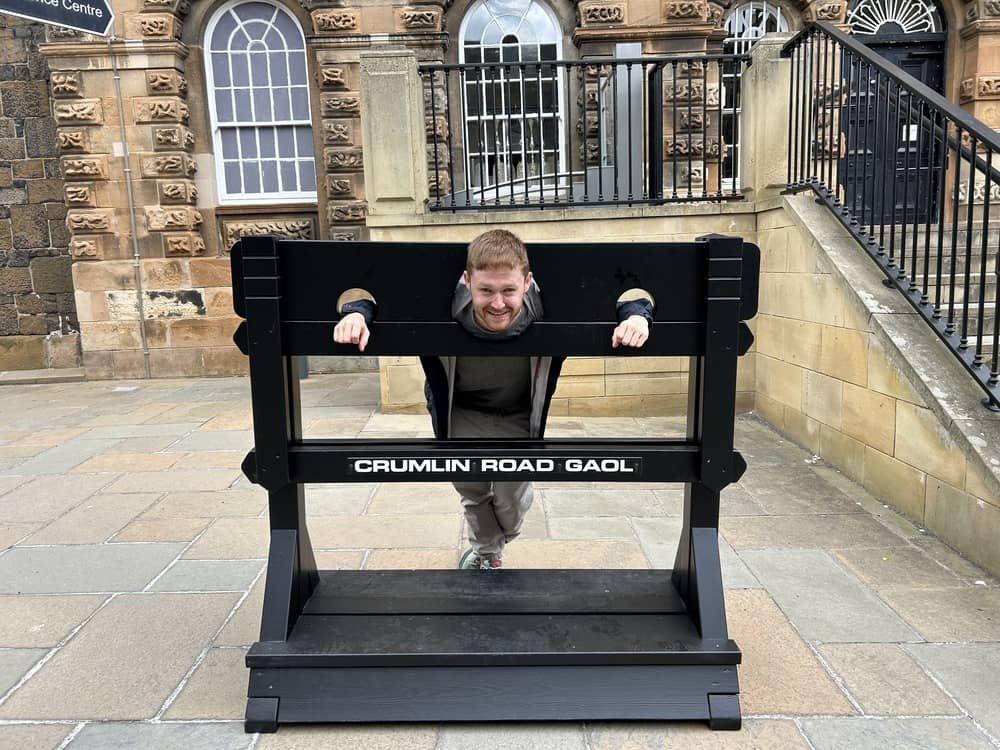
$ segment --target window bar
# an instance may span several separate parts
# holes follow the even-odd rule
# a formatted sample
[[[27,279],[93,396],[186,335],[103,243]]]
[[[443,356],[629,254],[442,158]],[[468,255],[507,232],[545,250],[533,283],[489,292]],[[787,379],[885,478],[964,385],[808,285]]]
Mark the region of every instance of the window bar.
[[[962,324],[959,348],[963,350],[968,349],[969,300],[971,291],[972,263],[973,222],[975,209],[975,198],[976,156],[978,149],[978,140],[974,133],[970,133],[970,152],[966,218],[965,260],[962,308]]]
[[[530,156],[527,145],[528,118],[525,103],[525,69],[523,63],[518,63],[517,68],[520,87],[520,99],[521,103],[520,120],[521,144],[521,162],[523,166],[524,176],[523,182],[524,188],[524,200],[526,204],[530,202],[530,198],[527,167]],[[512,99],[510,93],[510,79],[509,72],[513,66],[508,69],[508,82],[507,97],[508,137],[512,138],[511,119]],[[511,203],[514,203],[513,197],[515,178],[512,172],[511,179]]]
[[[510,87],[510,74],[511,66],[500,63],[497,67],[500,77],[500,110],[499,108],[501,130],[500,143],[503,150],[503,155],[506,166],[506,182],[509,194],[509,205],[513,206],[515,202],[514,192],[516,178],[514,164],[514,153],[512,143],[513,138]],[[521,140],[523,148],[525,138],[522,126]],[[506,131],[502,128],[504,117],[506,118]],[[501,45],[501,61],[503,57],[503,45]],[[524,201],[528,200],[527,193]]]
[[[960,179],[961,165],[961,148],[963,129],[960,124],[956,123],[954,175],[953,188],[951,242],[948,308],[948,315],[945,333],[949,335],[955,333],[955,295],[957,264],[958,228]]]
[[[906,281],[908,277],[906,262],[907,238],[909,202],[910,164],[910,155],[913,148],[912,129],[913,112],[912,107],[912,97],[907,90],[906,95],[906,115],[903,119],[902,141],[904,150],[903,159],[903,179],[902,214],[900,222],[901,247],[898,261],[900,282]],[[908,274],[911,279],[909,287],[913,286],[912,278],[915,274],[916,268],[916,253],[913,252],[913,273]]]
[[[937,206],[938,220],[937,243],[935,301],[933,318],[941,319],[942,309],[942,279],[944,224],[945,203],[947,199],[946,174],[948,159],[948,136],[949,122],[945,115],[941,113],[941,139],[934,145],[940,149],[940,163],[938,171],[938,197]]]
[[[717,72],[720,83],[717,107],[717,126],[719,149],[719,159],[716,178],[717,188],[716,196],[720,201],[723,196],[724,134],[723,121],[723,103],[727,71],[732,65],[734,93],[734,98],[739,90],[739,72],[737,58],[720,58],[717,64]],[[703,166],[703,193],[708,194],[707,166]],[[735,178],[731,188],[730,194],[736,194],[737,189]],[[706,99],[706,111],[703,115],[706,125],[708,121],[707,108],[707,96]],[[734,176],[738,172],[734,167]],[[791,162],[789,157],[789,170]]]
[[[862,174],[860,197],[859,224],[861,233],[866,233],[868,222],[865,215],[867,211],[873,216],[874,208],[874,177],[872,177],[872,190],[869,192],[869,173],[868,168],[870,156],[874,167],[873,151],[869,151],[869,135],[873,128],[873,119],[871,110],[872,102],[872,92],[871,65],[870,61],[865,61],[865,83],[864,118],[861,120],[861,109],[859,104],[859,135],[863,132],[863,148],[861,160]],[[860,62],[859,64],[859,77],[860,75]]]
[[[926,149],[926,164],[925,211],[922,223],[924,228],[924,242],[923,275],[921,305],[927,305],[929,301],[930,253],[930,234],[932,218],[933,195],[935,188],[935,164],[934,135],[936,128],[936,114],[932,112],[930,116],[925,115],[925,101],[921,99],[919,108],[920,116],[918,155],[920,162],[924,162],[924,153]],[[914,223],[914,248],[916,252],[918,221]],[[924,122],[928,122],[926,143],[923,142]]]
[[[487,168],[486,163],[486,148],[487,132],[485,124],[485,90],[484,86],[485,74],[485,68],[478,68],[476,72],[475,88],[477,99],[482,95],[483,99],[481,106],[477,107],[479,111],[477,122],[477,128],[480,134],[478,156],[478,168],[480,180],[479,185],[479,205],[484,205],[486,200],[485,191],[486,182],[485,181]],[[467,77],[466,72],[463,68],[460,72],[463,80],[463,90],[467,92]],[[463,100],[468,100],[466,95]]]
[[[894,168],[895,151],[890,149],[889,139],[890,135],[890,122],[894,114],[890,112],[890,89],[892,81],[885,77],[885,97],[884,106],[881,111],[882,119],[880,126],[882,141],[883,158],[879,170],[881,180],[880,199],[880,207],[878,217],[879,225],[878,256],[886,256],[885,234],[887,215],[886,207],[887,199],[887,190],[889,186],[888,174],[890,170]],[[879,76],[881,89],[882,75],[880,71]]]
[[[678,103],[677,94],[677,70],[676,63],[672,61],[669,63],[671,68],[672,104],[672,127],[671,142],[672,146],[670,155],[672,164],[672,198],[677,200],[677,153],[679,140],[677,122]]]
[[[996,387],[1000,381],[1000,371],[998,371],[998,360],[1000,360],[1000,316],[995,308],[994,315],[992,345],[991,370],[988,384],[992,387]],[[996,289],[1000,289],[1000,241],[998,241],[998,248],[994,273],[997,278],[998,285]],[[1000,307],[1000,295],[995,295],[995,303]],[[991,399],[992,403],[996,405],[996,399]]]
[[[441,195],[439,173],[439,163],[436,107],[434,85],[435,73],[433,70],[428,72],[426,79],[428,86],[431,109],[431,133],[433,140],[433,154],[435,197],[435,207],[441,208]]]
[[[694,93],[693,86],[693,78],[692,74],[693,62],[689,57],[686,64],[687,70],[687,141],[688,145],[687,152],[687,197],[692,198],[692,175],[693,137],[694,132],[692,118]],[[707,145],[703,134],[702,139],[702,151],[708,146]],[[707,97],[707,92],[702,88],[702,97]]]
[[[979,368],[983,363],[984,341],[984,328],[986,309],[987,269],[988,240],[990,213],[990,195],[993,182],[992,169],[992,148],[986,145],[986,162],[984,186],[983,220],[981,230],[979,291],[978,300],[978,315],[976,337],[977,345],[972,365]],[[995,294],[994,299],[995,306],[998,301]]]
[[[708,61],[702,60],[702,75],[703,91],[701,116],[702,120],[701,128],[703,133],[702,168],[702,174],[701,197],[707,197],[707,181],[708,171],[707,167],[709,146],[708,107],[708,69],[709,65]],[[721,175],[724,156],[721,128],[717,140],[719,149],[718,162],[718,171]],[[719,85],[719,101],[721,106],[723,91],[721,72],[720,68]]]
[[[586,118],[587,112],[586,89],[586,67],[587,63],[582,62],[577,69],[578,84],[581,89],[582,114],[581,118],[582,128],[580,132],[580,137],[581,143],[580,148],[582,172],[582,177],[584,193],[584,202],[589,204],[589,181],[587,177],[588,161],[587,148]],[[599,108],[600,97],[599,86],[598,89],[598,106]]]
[[[830,114],[829,109],[831,98],[828,67],[829,61],[829,53],[828,49],[829,37],[823,34],[820,38],[822,47],[820,52],[822,67],[817,64],[819,80],[817,91],[817,114],[819,125],[819,148],[818,153],[820,160],[818,166],[818,175],[820,185],[826,188],[828,195],[830,190],[828,168],[830,159],[829,132],[828,126]]]
[[[597,197],[599,203],[603,203],[604,197],[603,189],[604,185],[604,171],[601,156],[601,145],[600,141],[601,127],[601,122],[603,118],[603,105],[604,99],[601,73],[603,66],[599,64],[596,67],[597,89],[597,157],[596,171],[597,177]],[[584,136],[584,158],[589,164],[589,158],[587,150],[590,143],[590,137],[585,100],[583,122]]]
[[[798,183],[797,166],[798,151],[797,136],[798,132],[797,111],[798,99],[796,93],[798,49],[794,49],[790,59],[789,95],[790,108],[789,112],[787,182],[789,186]],[[721,95],[720,97],[720,115],[721,113]],[[720,192],[721,190],[721,177],[720,179]]]
[[[493,126],[494,164],[494,205],[499,207],[500,203],[501,161],[500,147],[503,140],[499,130],[503,118],[496,114],[501,111],[498,107],[497,96],[498,91],[496,75],[499,71],[499,64],[490,67],[490,81],[489,88],[492,105],[492,114],[489,115]]]
[[[884,147],[880,142],[880,124],[882,116],[879,97],[880,81],[880,74],[876,69],[873,81],[874,112],[871,120],[872,140],[871,156],[872,160],[871,193],[868,243],[873,246],[878,243],[875,232],[875,222],[877,214],[877,198],[876,185],[879,179],[877,169],[879,149]]]
[[[664,63],[657,62],[652,65],[649,76],[648,93],[648,152],[647,159],[648,181],[648,190],[647,197],[662,202],[663,194],[663,122],[664,118],[663,107],[663,73]]]
[[[455,154],[452,123],[453,117],[450,102],[450,70],[446,69],[444,73],[445,111],[446,140],[447,144],[449,185],[452,211],[456,211],[456,186],[454,176],[454,168]],[[466,190],[466,205],[469,205],[469,194]],[[466,182],[468,182],[468,176],[466,176]]]
[[[832,92],[831,131],[833,146],[831,150],[831,166],[830,187],[833,194],[833,206],[839,210],[844,207],[841,200],[842,188],[842,143],[844,143],[843,128],[843,106],[845,86],[843,63],[844,57],[842,48],[839,42],[832,40],[832,58],[831,63],[835,85]]]
[[[810,184],[816,181],[815,170],[815,161],[816,157],[815,138],[816,115],[813,106],[813,102],[815,86],[815,77],[813,69],[813,53],[815,32],[811,31],[806,41],[808,56],[808,75],[807,94],[806,119],[808,126],[806,136],[808,163],[808,179]]]
[[[560,158],[561,154],[560,133],[560,126],[559,126],[562,104],[560,93],[561,88],[559,83],[562,78],[563,72],[562,66],[555,66],[553,70],[554,83],[556,95],[555,106],[553,114],[553,122],[554,126],[553,130],[556,140],[553,153],[554,161],[553,188],[553,202],[557,204],[560,203],[560,195],[561,165]]]
[[[613,199],[616,204],[619,200],[618,127],[618,76],[619,66],[617,62],[613,62],[610,66],[610,73],[612,100],[612,150],[614,186],[613,191]],[[599,121],[599,134],[603,129],[604,121]]]
[[[889,156],[886,172],[886,178],[890,184],[890,210],[888,215],[889,227],[888,264],[890,268],[896,265],[895,256],[895,232],[897,220],[896,216],[897,204],[897,162],[899,151],[901,100],[901,86],[896,85],[895,105],[891,115],[887,117],[887,125],[892,124],[892,149]],[[883,210],[883,220],[885,220],[885,214]]]
[[[632,80],[632,69],[633,63],[627,62],[626,69],[627,113],[628,149],[627,147],[628,170],[628,205],[631,206],[633,202],[633,145],[632,122],[633,99]]]
[[[857,81],[855,77],[856,60],[853,52],[847,50],[844,55],[848,60],[848,77],[846,106],[847,106],[844,174],[845,200],[841,213],[848,218],[851,225],[856,228],[859,224],[856,209],[860,170],[858,162],[860,135],[860,65],[857,66]]]
[[[539,199],[543,207],[544,205],[544,99],[542,93],[542,68],[541,61],[539,61],[536,77],[536,82],[538,89],[539,104],[538,107],[538,132],[539,138],[538,151]],[[552,68],[553,78],[553,84],[555,84],[555,67]],[[524,81],[522,76],[522,93],[524,90]],[[528,130],[524,128],[525,134]],[[557,89],[556,92],[558,98]]]
[[[575,203],[573,182],[574,178],[573,161],[574,163],[573,138],[573,107],[572,103],[574,100],[571,94],[571,90],[573,78],[573,71],[577,68],[568,64],[565,70],[566,84],[566,110],[564,119],[566,123],[566,131],[568,135],[567,152],[568,192],[568,201],[571,206]]]

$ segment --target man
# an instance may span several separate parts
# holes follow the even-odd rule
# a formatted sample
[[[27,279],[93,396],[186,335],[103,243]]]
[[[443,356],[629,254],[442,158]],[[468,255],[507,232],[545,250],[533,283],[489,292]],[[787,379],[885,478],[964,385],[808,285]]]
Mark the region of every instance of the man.
[[[448,357],[426,356],[420,358],[426,377],[425,392],[436,438],[543,438],[546,417],[564,357]],[[516,337],[543,315],[540,290],[531,273],[525,247],[515,235],[505,230],[490,230],[469,244],[466,269],[456,288],[452,305],[452,316],[469,333],[481,339],[500,340]],[[460,496],[469,530],[470,548],[461,556],[460,569],[500,570],[505,545],[517,536],[533,500],[532,482],[453,482]],[[649,293],[635,288],[623,294],[616,305],[619,323],[612,333],[612,346],[641,347],[648,338],[654,303]],[[335,342],[356,344],[364,352],[376,310],[374,299],[363,292],[337,301],[342,318],[334,329]]]

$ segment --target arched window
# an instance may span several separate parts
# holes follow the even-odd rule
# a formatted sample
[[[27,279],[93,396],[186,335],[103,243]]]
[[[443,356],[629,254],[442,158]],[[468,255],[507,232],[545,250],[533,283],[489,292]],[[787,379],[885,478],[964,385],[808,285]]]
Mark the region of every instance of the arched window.
[[[487,187],[508,193],[531,189],[542,181],[557,180],[566,167],[565,146],[560,119],[565,77],[560,67],[534,64],[561,59],[562,34],[554,12],[538,0],[477,0],[465,15],[460,28],[460,63],[525,63],[521,66],[475,68],[466,70],[463,77],[463,102],[468,184],[482,196]]]
[[[734,8],[726,20],[725,27],[727,36],[723,43],[724,52],[744,55],[749,53],[753,45],[767,33],[789,31],[788,23],[780,7],[762,0],[752,0]],[[740,136],[739,127],[741,112],[741,103],[738,97],[740,68],[739,64],[728,64],[723,68],[722,83],[722,134],[725,148],[721,166],[724,186],[728,189],[738,189],[740,177]]]
[[[900,33],[907,34],[917,33],[940,32],[944,30],[939,13],[934,3],[921,0],[888,1],[884,0],[862,0],[852,3],[846,19],[854,34]]]
[[[205,31],[205,55],[219,199],[221,203],[298,202],[316,200],[316,177],[304,35],[296,19],[286,9],[266,1],[228,2],[212,15]]]

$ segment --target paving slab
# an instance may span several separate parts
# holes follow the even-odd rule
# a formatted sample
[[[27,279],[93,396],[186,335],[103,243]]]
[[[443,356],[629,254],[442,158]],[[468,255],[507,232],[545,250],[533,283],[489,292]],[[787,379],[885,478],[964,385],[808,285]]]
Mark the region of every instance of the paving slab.
[[[985,644],[915,644],[904,647],[911,655],[943,684],[946,690],[995,738],[1000,737],[1000,662],[1000,643]]]
[[[799,636],[771,598],[762,590],[726,591],[726,604],[730,638],[734,639],[742,651],[743,660],[739,670],[743,716],[760,715],[854,714],[854,709],[806,643]]]
[[[834,562],[828,554],[820,550],[743,550],[741,557],[803,637],[807,640],[825,642],[881,642],[920,641],[921,637],[871,592]]]
[[[107,451],[84,461],[73,468],[72,473],[107,473],[150,472],[166,470],[176,464],[181,457],[176,454],[165,453],[119,452],[111,452]]]
[[[71,724],[7,724],[0,726],[0,750],[57,750],[75,726]]]
[[[420,724],[400,725],[382,725],[375,724],[362,726],[339,725],[332,730],[328,727],[292,725],[281,728],[278,733],[260,735],[254,750],[442,750],[438,745],[438,731],[437,727]]]
[[[551,539],[612,539],[635,540],[635,533],[628,519],[624,517],[604,517],[600,518],[586,517],[555,517],[549,520],[549,528]]]
[[[586,750],[586,741],[584,731],[579,724],[547,724],[541,723],[521,724],[513,723],[497,724],[447,724],[441,726],[436,750],[480,750],[484,748],[504,748],[504,750],[537,750],[540,746],[550,750]]]
[[[183,544],[123,544],[33,547],[14,547],[0,557],[0,593],[9,594],[80,593],[139,591],[182,552]]]
[[[89,496],[105,487],[113,478],[105,475],[87,475],[83,476],[48,476],[36,478],[0,496],[0,518],[9,524],[47,523],[57,518]]]
[[[160,423],[133,425],[124,425],[100,427],[91,429],[88,433],[88,437],[95,438],[120,438],[177,437],[187,434],[197,427],[199,423],[195,422],[182,422],[180,423]]]
[[[619,541],[582,541],[517,539],[505,548],[504,565],[510,568],[562,568],[569,569],[592,568],[624,569],[635,568],[641,569],[650,567],[638,543]]]
[[[927,640],[933,642],[981,642],[1000,641],[1000,588],[979,586],[960,589],[921,590],[905,589],[886,589],[880,592],[880,596]]]
[[[20,524],[16,525],[0,525],[0,552],[12,546],[25,539],[41,526],[37,524]]]
[[[0,648],[0,697],[15,686],[18,682],[48,651],[48,649],[34,649]]]
[[[145,723],[96,723],[86,725],[67,746],[69,750],[134,750],[138,748],[154,748],[158,750],[244,750],[250,747],[255,735],[244,734],[242,722],[196,723],[172,723],[164,722],[155,724]]]
[[[179,560],[149,587],[149,591],[170,592],[233,591],[245,592],[264,568],[266,560]]]
[[[799,748],[806,750],[809,746],[794,722],[789,720],[749,719],[744,721],[740,732],[706,731],[704,726],[692,723],[669,724],[665,723],[638,723],[628,722],[601,724],[588,724],[588,750],[795,750]]]
[[[218,518],[193,545],[185,551],[184,558],[217,560],[226,559],[262,559],[267,557],[269,544],[269,523],[267,519],[257,518]],[[317,546],[314,536],[312,545]]]
[[[240,471],[221,469],[177,469],[152,473],[129,473],[123,475],[107,488],[107,492],[190,492],[222,490],[226,489],[243,475]]]
[[[112,601],[90,620],[71,641],[56,654],[0,707],[0,718],[127,720],[152,718],[177,686],[230,612],[237,599],[235,594],[124,594]],[[157,745],[138,743],[130,747],[153,747]]]
[[[721,492],[720,503],[720,515],[727,516],[758,516],[767,514],[763,507],[753,497],[748,491],[738,484],[726,488]]]
[[[50,448],[19,464],[17,468],[18,474],[28,476],[51,475],[63,474],[86,460],[121,442],[119,438],[98,438],[80,437]]]
[[[366,557],[364,567],[371,570],[410,569],[450,569],[456,567],[459,557],[458,549],[439,549],[403,548],[401,549],[379,549],[371,550]]]
[[[457,508],[452,514],[426,514],[409,516],[395,515],[369,515],[357,517],[336,517],[332,516],[317,518],[309,523],[310,534],[314,547],[324,549],[418,547],[453,547],[457,544],[461,518]]]
[[[171,445],[168,450],[173,451],[213,451],[228,450],[245,452],[253,447],[253,436],[249,430],[238,430],[234,431],[195,431],[186,435]]]
[[[371,498],[376,486],[364,484],[358,485],[318,485],[307,487],[305,491],[307,517],[330,515],[361,515],[369,505]]]
[[[544,493],[546,508],[550,516],[567,516],[571,517],[588,516],[629,516],[656,517],[676,514],[676,499],[668,500],[654,492],[649,490],[636,490],[626,491],[624,484],[617,488],[609,490],[577,489],[546,489]]]
[[[213,492],[168,492],[144,514],[143,519],[172,518],[212,518],[250,516],[257,517],[267,508],[267,492],[261,488],[254,486],[252,488],[236,490],[221,490]]]
[[[209,650],[164,714],[163,719],[184,719],[243,720],[246,708],[249,671],[245,664],[246,648],[214,648]]]
[[[110,542],[189,542],[195,539],[212,521],[208,518],[196,518],[192,519],[176,518],[153,519],[140,518],[127,525],[111,538]]]
[[[207,450],[209,451],[189,452],[178,456],[178,463],[188,468],[226,468],[239,469],[248,451],[242,450]]]
[[[0,596],[0,610],[4,611],[0,622],[0,647],[28,648],[33,647],[51,647],[56,645],[76,627],[95,611],[107,597],[78,595],[56,596]]]
[[[461,511],[461,501],[459,495],[451,483],[384,483],[374,489],[366,512],[371,515],[394,514],[434,514],[457,513]]]
[[[952,699],[937,686],[899,644],[822,644],[818,649],[828,664],[842,681],[846,689],[866,714],[890,716],[895,715],[960,715],[962,712]]]
[[[99,494],[91,496],[72,509],[25,540],[25,545],[79,544],[96,544],[106,540],[120,530],[130,521],[152,505],[160,496],[155,493]]]
[[[910,718],[906,719],[880,718],[806,718],[801,721],[802,728],[815,750],[842,750],[846,748],[905,748],[909,750],[972,750],[994,748],[993,744],[967,719]]]
[[[683,523],[682,517],[677,516],[660,518],[632,518],[631,523],[643,551],[653,568],[673,569]]]
[[[889,530],[868,515],[862,514],[839,514],[835,515],[815,515],[740,517],[724,517],[720,519],[720,530],[734,549],[755,548],[813,548],[836,549],[840,548],[905,546],[907,541]]]
[[[958,587],[966,585],[958,576],[939,563],[918,547],[891,547],[887,548],[864,548],[833,550],[830,554],[862,582],[876,589],[882,589],[892,587],[925,589],[930,588]]]

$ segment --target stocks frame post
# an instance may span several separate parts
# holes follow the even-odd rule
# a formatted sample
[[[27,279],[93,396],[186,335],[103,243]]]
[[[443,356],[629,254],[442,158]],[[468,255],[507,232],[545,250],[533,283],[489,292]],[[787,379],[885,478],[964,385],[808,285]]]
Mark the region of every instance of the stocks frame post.
[[[311,242],[252,236],[241,240],[231,251],[235,310],[244,319],[234,339],[249,357],[255,446],[243,463],[245,474],[268,492],[271,535],[260,639],[246,655],[250,674],[246,731],[275,731],[280,723],[321,722],[648,719],[706,720],[714,729],[740,727],[736,665],[742,656],[727,631],[717,538],[720,490],[741,477],[746,465],[733,447],[737,358],[753,343],[746,321],[756,314],[759,250],[737,238],[710,236],[688,243],[541,244],[527,247],[535,275],[542,285],[547,316],[516,338],[502,342],[475,339],[450,318],[450,298],[465,261],[464,244]],[[552,357],[556,373],[564,356],[690,356],[688,428],[684,439],[357,440],[304,438],[295,357],[359,352],[332,342],[336,298],[348,288],[366,288],[380,303],[366,355]],[[436,482],[462,480],[685,482],[684,523],[673,570],[507,570],[489,576],[456,570],[392,571],[317,571],[306,525],[303,485],[316,482]],[[658,303],[647,344],[640,350],[610,349],[616,298],[635,286],[649,291]],[[472,698],[489,685],[489,701]]]

